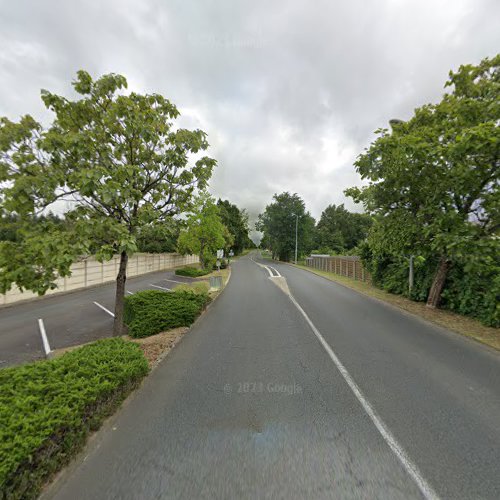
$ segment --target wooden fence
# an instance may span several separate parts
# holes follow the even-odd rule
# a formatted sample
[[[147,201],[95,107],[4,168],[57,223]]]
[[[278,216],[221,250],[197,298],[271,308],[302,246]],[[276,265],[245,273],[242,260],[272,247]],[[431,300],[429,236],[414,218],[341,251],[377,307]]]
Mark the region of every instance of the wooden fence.
[[[306,258],[306,266],[320,270],[351,278],[357,280],[367,282],[371,282],[371,277],[368,271],[365,270],[362,264],[360,257],[356,256],[339,256],[317,255],[312,255]]]
[[[93,256],[75,263],[71,267],[71,275],[65,278],[57,279],[57,289],[47,291],[45,295],[49,295],[93,286],[113,281],[117,278],[120,256],[116,255],[110,261],[98,262]],[[195,264],[199,262],[198,256],[189,255],[185,256],[174,253],[151,254],[143,253],[137,253],[129,258],[127,269],[127,277],[132,277],[156,271],[170,269],[190,264]],[[26,291],[22,292],[14,287],[5,294],[0,294],[0,305],[5,305],[20,301],[36,298],[39,295]]]

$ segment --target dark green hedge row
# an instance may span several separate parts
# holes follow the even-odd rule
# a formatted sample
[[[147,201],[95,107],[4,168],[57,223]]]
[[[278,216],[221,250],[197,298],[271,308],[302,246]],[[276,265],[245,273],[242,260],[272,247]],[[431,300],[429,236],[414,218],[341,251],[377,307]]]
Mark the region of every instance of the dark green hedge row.
[[[193,277],[198,277],[203,276],[208,274],[212,271],[208,269],[200,269],[193,267],[191,267],[187,266],[182,268],[176,269],[175,274],[180,276]]]
[[[485,267],[479,260],[476,265],[465,266],[455,262],[451,265],[442,294],[440,307],[480,320],[484,325],[500,327],[500,261]],[[373,283],[388,292],[403,295],[417,301],[426,301],[438,263],[437,259],[430,259],[416,258],[414,266],[414,287],[410,296],[408,289],[408,260],[403,257],[385,256],[374,257],[366,248],[362,256],[365,265],[372,275]]]
[[[172,292],[165,292],[158,290],[144,290],[127,297],[125,301],[124,320],[129,329],[129,335],[137,338],[150,336],[172,328],[191,325],[203,309],[210,299],[207,293],[195,293],[189,290],[180,290]]]
[[[111,414],[132,389],[136,387],[148,370],[148,364],[138,345],[118,338],[101,340],[68,353],[58,358],[0,370],[0,499],[26,499],[35,498],[43,484],[81,449],[90,431],[97,429],[104,418]]]

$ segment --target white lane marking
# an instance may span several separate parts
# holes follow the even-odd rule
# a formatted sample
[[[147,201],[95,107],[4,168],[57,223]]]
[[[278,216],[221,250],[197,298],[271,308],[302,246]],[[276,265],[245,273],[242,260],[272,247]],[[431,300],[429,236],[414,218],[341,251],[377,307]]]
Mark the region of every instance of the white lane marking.
[[[430,500],[439,498],[437,494],[428,482],[424,479],[417,466],[411,460],[393,435],[365,397],[347,370],[311,320],[294,297],[290,294],[290,299],[302,315],[321,344],[362,406],[378,430],[385,441],[397,457],[407,472],[414,480],[424,497]]]
[[[115,317],[114,313],[109,310],[97,302],[94,301],[93,303],[107,313],[113,317]]]
[[[160,289],[167,291],[171,291],[171,289],[164,287],[152,284],[150,284],[150,286]]]
[[[126,293],[130,295],[133,295],[133,292],[127,290]]]
[[[252,258],[251,259],[249,259],[259,266],[266,269],[268,272],[270,277],[281,277],[280,273],[273,267],[261,264],[257,262]],[[276,274],[277,275],[274,275],[272,270],[274,270]]]
[[[185,284],[190,284],[185,282],[175,280],[167,279],[162,279],[163,281],[167,281],[176,283]]]
[[[275,272],[276,274],[277,275],[273,277],[281,277],[281,276],[279,272],[276,268],[269,266],[271,270]]]
[[[48,340],[45,329],[43,320],[42,319],[38,319],[38,323],[44,349],[46,357],[51,351],[50,346]]]

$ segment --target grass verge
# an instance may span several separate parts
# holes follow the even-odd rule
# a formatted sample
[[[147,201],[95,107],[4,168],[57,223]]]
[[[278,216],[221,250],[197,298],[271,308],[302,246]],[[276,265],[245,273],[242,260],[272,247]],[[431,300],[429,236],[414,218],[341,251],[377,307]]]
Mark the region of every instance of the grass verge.
[[[401,309],[447,329],[473,339],[496,349],[500,351],[500,329],[486,326],[474,319],[442,309],[433,309],[427,308],[425,304],[420,302],[416,302],[399,295],[391,294],[385,291],[375,287],[368,283],[359,281],[332,273],[315,269],[302,265],[298,265],[290,264],[297,267],[321,276],[364,294],[395,306]]]
[[[53,360],[38,362],[0,370],[0,499],[35,499],[43,485],[82,448],[89,433],[98,428],[103,420],[112,413],[148,372],[148,364],[139,346],[119,338],[98,341],[67,353]]]

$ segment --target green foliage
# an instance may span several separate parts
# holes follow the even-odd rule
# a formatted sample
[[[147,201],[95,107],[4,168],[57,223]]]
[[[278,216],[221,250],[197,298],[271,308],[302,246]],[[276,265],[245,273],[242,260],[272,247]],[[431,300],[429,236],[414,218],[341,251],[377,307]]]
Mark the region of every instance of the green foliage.
[[[216,260],[216,256],[217,250],[231,247],[233,242],[233,238],[229,231],[222,222],[219,215],[219,209],[212,198],[206,193],[202,193],[198,198],[195,208],[188,217],[187,222],[187,228],[180,233],[178,240],[178,251],[182,254],[195,254],[199,255],[201,267],[208,269],[212,267]]]
[[[226,255],[228,254],[230,249],[232,249],[235,255],[239,255],[245,248],[251,248],[253,244],[249,238],[248,233],[249,229],[248,224],[248,215],[245,209],[241,210],[235,205],[226,200],[218,199],[217,204],[219,211],[219,215],[223,224],[226,226],[233,239],[233,243],[228,247],[226,246],[225,251]]]
[[[180,276],[193,277],[198,277],[206,275],[212,272],[210,269],[200,269],[193,267],[187,266],[182,268],[176,269],[175,274]]]
[[[71,262],[94,251],[98,259],[108,259],[120,252],[124,264],[128,253],[137,251],[137,235],[151,224],[160,223],[190,208],[194,190],[206,188],[216,161],[200,154],[209,147],[205,133],[200,130],[187,130],[174,126],[179,113],[175,105],[159,94],[124,93],[128,83],[123,76],[114,74],[105,75],[94,81],[86,71],[79,71],[72,87],[80,97],[73,100],[42,90],[42,99],[45,106],[56,115],[51,125],[46,129],[27,114],[17,123],[0,117],[0,213],[15,213],[19,216],[22,236],[19,240],[0,243],[1,291],[6,291],[14,284],[42,294],[54,287],[57,277],[69,275]],[[29,220],[58,200],[70,201],[63,225],[32,226]],[[124,267],[117,282],[117,307],[115,322],[121,323],[121,310],[125,272]]]
[[[479,284],[478,280],[491,276],[494,267],[483,270],[481,262],[488,262],[492,267],[491,255],[498,254],[498,234],[500,226],[500,129],[498,125],[500,118],[500,54],[492,59],[486,59],[476,66],[466,65],[451,73],[446,86],[452,88],[439,103],[418,108],[412,118],[406,122],[392,123],[392,133],[385,129],[379,130],[379,136],[356,161],[357,172],[369,183],[362,188],[353,188],[346,191],[355,201],[363,203],[367,211],[377,217],[369,235],[368,242],[376,262],[388,261],[395,262],[412,254],[425,258],[435,277],[431,287],[427,288],[428,280],[426,273],[423,281],[429,293],[428,305],[436,305],[443,284],[443,305],[480,317],[487,322],[494,321],[493,307],[481,307],[479,296],[489,301],[481,291],[488,283]],[[464,273],[446,280],[446,273],[438,274],[436,262],[445,262],[448,269],[464,269]],[[388,265],[384,272],[394,277],[396,272]],[[387,285],[395,290],[399,278]],[[464,297],[465,289],[478,297]]]
[[[157,290],[143,290],[125,298],[124,322],[129,328],[129,334],[135,338],[147,337],[173,328],[191,325],[208,302],[210,297],[205,293],[196,293],[190,290],[182,290],[170,292],[165,292]]]
[[[179,221],[173,220],[146,225],[138,229],[137,234],[137,248],[139,252],[154,253],[171,253],[176,251],[176,244],[180,231],[181,225]]]
[[[295,246],[295,240],[297,216],[298,216],[298,252],[299,256],[309,252],[314,246],[314,226],[315,222],[311,215],[305,210],[305,204],[298,194],[292,194],[286,192],[273,195],[274,202],[266,206],[265,211],[259,215],[258,221],[256,225],[257,230],[263,232],[263,237],[261,243],[261,248],[267,248],[271,250],[273,258],[277,257],[279,260],[288,261],[294,256]]]
[[[53,360],[33,363],[17,367],[0,370],[0,488],[0,498],[21,499],[35,498],[44,482],[62,467],[81,449],[89,432],[98,428],[103,419],[113,411],[148,371],[148,365],[139,347],[135,344],[118,338],[101,340],[65,354]]]
[[[366,238],[370,227],[372,223],[372,219],[369,215],[357,213],[352,213],[345,209],[343,204],[339,205],[330,205],[323,211],[316,227],[316,245],[321,248],[328,249],[332,252],[340,254],[355,247]]]

